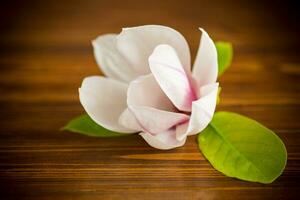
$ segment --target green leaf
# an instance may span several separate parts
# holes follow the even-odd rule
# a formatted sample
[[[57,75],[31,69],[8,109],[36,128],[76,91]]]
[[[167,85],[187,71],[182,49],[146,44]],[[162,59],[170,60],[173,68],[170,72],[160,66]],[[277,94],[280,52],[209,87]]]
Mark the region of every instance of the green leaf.
[[[65,130],[69,131],[86,135],[96,137],[109,137],[124,136],[129,134],[124,134],[111,131],[104,128],[96,123],[86,114],[84,114],[72,120],[64,127],[60,130]]]
[[[227,112],[217,112],[214,116],[209,126],[202,132],[198,136],[198,144],[205,157],[208,159],[214,168],[228,176],[248,181],[264,183],[271,183],[282,173],[285,167],[287,159],[287,153],[284,144],[276,134],[256,121],[238,114]]]
[[[215,43],[215,45],[217,50],[218,58],[218,76],[221,76],[224,72],[230,65],[232,60],[233,54],[233,48],[231,43],[227,42],[226,42],[219,41]]]

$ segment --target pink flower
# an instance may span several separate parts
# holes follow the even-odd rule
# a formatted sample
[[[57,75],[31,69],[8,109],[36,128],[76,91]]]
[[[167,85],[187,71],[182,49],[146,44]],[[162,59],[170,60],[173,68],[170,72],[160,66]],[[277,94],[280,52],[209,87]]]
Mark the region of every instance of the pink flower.
[[[111,34],[99,36],[93,43],[96,60],[107,77],[93,76],[85,78],[79,91],[80,101],[87,113],[95,122],[109,130],[125,133],[139,133],[150,146],[160,149],[171,149],[184,145],[187,136],[197,134],[207,126],[213,117],[216,105],[218,86],[216,81],[218,72],[217,53],[214,43],[206,32],[201,28],[202,34],[196,60],[191,71],[190,51],[187,42],[180,33],[168,27],[156,25],[143,26],[123,29],[119,35]]]

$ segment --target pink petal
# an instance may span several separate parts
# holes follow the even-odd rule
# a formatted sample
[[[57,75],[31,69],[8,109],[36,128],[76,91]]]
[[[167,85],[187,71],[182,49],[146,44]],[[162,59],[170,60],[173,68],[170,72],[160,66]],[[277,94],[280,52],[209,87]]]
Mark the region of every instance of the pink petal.
[[[191,106],[192,102],[197,98],[197,94],[195,92],[187,74],[187,73],[182,66],[178,57],[175,50],[171,46],[167,45],[158,45],[154,50],[152,54],[149,58],[149,62],[150,68],[154,76],[161,88],[164,92],[178,109],[182,111],[191,111]]]
[[[208,125],[212,118],[215,110],[217,98],[218,88],[218,83],[214,83],[214,84],[207,85],[200,88],[200,94],[201,96],[199,100],[193,102],[192,109],[192,113],[190,119],[188,128],[186,132],[182,132],[177,134],[177,139],[181,139],[187,136],[188,135],[193,135],[198,133],[205,129],[207,125]]]
[[[155,148],[165,150],[171,149],[182,146],[185,144],[186,138],[179,140],[176,139],[176,133],[175,129],[171,129],[160,133],[156,135],[153,135],[149,133],[144,132],[140,133],[140,134],[149,145]]]
[[[144,25],[146,26],[141,26],[129,28],[124,28],[120,34],[117,38],[117,48],[126,59],[130,63],[133,68],[139,72],[139,75],[144,75],[150,73],[148,61],[148,58],[151,54],[156,46],[160,44],[168,44],[174,47],[178,53],[181,61],[188,70],[190,70],[190,53],[188,45],[184,37],[180,33],[175,30],[171,28],[159,25]]]
[[[172,103],[164,93],[161,89],[157,82],[152,74],[142,76],[131,82],[130,82],[127,93],[127,105],[144,106],[153,107],[162,110],[170,111],[174,111],[176,109],[175,108]]]
[[[128,85],[118,81],[99,76],[92,76],[86,78],[83,80],[81,88],[79,88],[79,93],[80,101],[85,110],[90,117],[97,123],[107,129],[114,131],[127,133],[136,132],[126,128],[118,123],[119,115],[127,108],[126,101],[126,93]]]
[[[170,112],[156,109],[155,108],[139,106],[129,106],[129,110],[133,113],[137,121],[137,122],[140,126],[140,130],[145,131],[152,134],[156,134],[167,130],[177,125],[185,122],[189,120],[189,116],[185,114],[179,113]]]
[[[199,87],[216,82],[217,77],[218,73],[218,68],[217,53],[216,48],[214,43],[207,33],[202,29],[201,28],[202,34],[196,58],[194,63],[193,70],[193,76],[197,82]]]
[[[132,67],[130,65],[124,57],[125,56],[121,55],[116,46],[116,39],[117,35],[115,34],[106,34],[98,37],[94,40],[92,42],[94,50],[94,55],[97,63],[100,67],[102,72],[107,76],[114,79],[127,82],[133,79],[139,75],[137,71]]]

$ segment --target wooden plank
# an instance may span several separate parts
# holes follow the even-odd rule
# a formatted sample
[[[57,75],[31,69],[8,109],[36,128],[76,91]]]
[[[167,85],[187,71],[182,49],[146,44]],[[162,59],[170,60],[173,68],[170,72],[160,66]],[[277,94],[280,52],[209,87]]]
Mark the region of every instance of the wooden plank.
[[[283,4],[257,1],[245,2],[231,0],[227,1],[168,0],[140,1],[136,0],[120,1],[116,0],[62,1],[33,1],[12,1],[3,3],[0,8],[0,136],[0,199],[199,199],[298,199],[300,175],[300,126],[298,114],[300,110],[300,88],[299,27],[295,20],[297,15],[292,4]],[[150,147],[138,136],[105,139],[88,137],[66,132],[60,132],[59,128],[74,116],[84,112],[79,102],[77,89],[85,76],[101,74],[94,60],[90,41],[100,34],[120,31],[122,27],[153,23],[168,25],[182,32],[190,44],[193,59],[197,50],[200,34],[197,30],[198,26],[204,27],[214,39],[233,42],[235,53],[232,67],[219,79],[222,87],[221,102],[217,109],[236,112],[252,117],[275,131],[282,139],[287,146],[288,154],[287,166],[282,176],[272,184],[266,185],[241,181],[227,177],[213,169],[198,150],[195,136],[190,137],[184,147],[168,151],[161,151]]]

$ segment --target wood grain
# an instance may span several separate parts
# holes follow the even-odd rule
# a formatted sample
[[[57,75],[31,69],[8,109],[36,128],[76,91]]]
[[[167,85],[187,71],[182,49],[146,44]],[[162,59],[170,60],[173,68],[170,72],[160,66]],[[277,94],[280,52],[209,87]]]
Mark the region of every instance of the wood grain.
[[[1,3],[0,12],[0,150],[0,199],[173,199],[298,199],[300,175],[300,125],[299,120],[300,106],[300,89],[299,26],[297,22],[298,17],[295,6],[290,3],[259,1],[211,1],[183,0],[177,1],[165,0],[145,1],[139,0],[119,1],[115,0],[75,1],[32,1],[12,1]],[[219,81],[222,87],[221,102],[217,110],[225,110],[241,113],[260,121],[279,135],[286,145],[288,153],[287,167],[282,175],[274,183],[267,185],[246,182],[226,177],[214,170],[198,151],[195,137],[190,137],[184,147],[168,151],[162,151],[151,148],[138,136],[104,139],[87,137],[58,130],[69,120],[84,112],[78,100],[77,89],[85,76],[100,74],[93,57],[90,41],[100,34],[120,31],[121,27],[141,25],[144,24],[161,24],[174,27],[186,36],[194,58],[199,40],[198,26],[204,27],[215,40],[231,41],[234,45],[235,55],[232,66]]]

